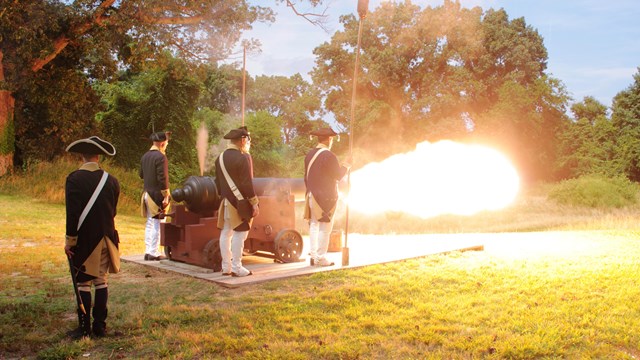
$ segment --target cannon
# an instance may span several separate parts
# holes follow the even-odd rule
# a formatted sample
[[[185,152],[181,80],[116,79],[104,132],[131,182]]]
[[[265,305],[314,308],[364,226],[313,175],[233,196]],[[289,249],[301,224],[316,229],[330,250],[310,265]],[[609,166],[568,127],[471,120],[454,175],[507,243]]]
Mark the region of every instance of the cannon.
[[[170,221],[161,222],[161,244],[165,250],[165,254],[169,259],[219,271],[221,270],[221,259],[219,241],[220,231],[217,227],[217,213],[221,199],[218,195],[214,178],[206,176],[190,176],[181,187],[172,191],[172,198],[177,204],[173,205],[173,211],[167,216]],[[260,202],[260,214],[254,219],[244,246],[244,252],[247,254],[271,257],[278,262],[288,263],[299,261],[303,248],[303,240],[301,235],[295,228],[295,201],[304,201],[305,187],[303,179],[279,178],[253,178],[253,185]]]

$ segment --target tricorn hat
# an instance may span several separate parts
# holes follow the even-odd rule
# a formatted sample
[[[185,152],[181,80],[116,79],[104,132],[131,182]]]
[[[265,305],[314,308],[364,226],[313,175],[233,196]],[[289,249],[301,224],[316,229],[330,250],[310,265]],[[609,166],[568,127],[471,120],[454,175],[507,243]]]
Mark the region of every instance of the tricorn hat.
[[[250,134],[246,126],[242,126],[242,127],[235,129],[230,130],[225,136],[224,134],[224,139],[238,139],[242,137],[250,137]]]
[[[70,144],[66,149],[67,152],[70,152],[84,154],[99,154],[111,156],[114,156],[116,153],[115,147],[110,143],[95,136],[91,136],[91,137],[84,139],[77,140]]]
[[[320,128],[322,129],[315,130],[310,133],[311,135],[321,137],[329,137],[338,136],[338,134],[330,128]]]
[[[171,134],[171,132],[168,132],[164,131],[166,132],[156,132],[151,134],[149,138],[150,138],[151,141],[156,142],[162,142],[168,140]]]

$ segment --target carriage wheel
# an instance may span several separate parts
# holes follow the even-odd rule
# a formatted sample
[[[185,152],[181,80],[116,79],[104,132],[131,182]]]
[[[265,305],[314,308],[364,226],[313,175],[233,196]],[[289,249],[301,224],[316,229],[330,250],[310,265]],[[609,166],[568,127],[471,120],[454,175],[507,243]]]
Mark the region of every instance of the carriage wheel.
[[[301,235],[297,231],[289,229],[279,231],[274,241],[275,256],[277,260],[287,263],[296,262],[299,260],[303,247],[303,240]]]

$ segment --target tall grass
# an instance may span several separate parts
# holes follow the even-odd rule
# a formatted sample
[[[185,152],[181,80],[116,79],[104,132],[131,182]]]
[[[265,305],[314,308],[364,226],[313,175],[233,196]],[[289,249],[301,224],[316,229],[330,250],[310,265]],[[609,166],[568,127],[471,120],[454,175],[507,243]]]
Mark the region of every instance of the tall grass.
[[[79,158],[70,155],[58,159],[51,163],[44,162],[36,163],[25,170],[0,178],[0,193],[15,195],[24,194],[44,202],[54,204],[64,204],[65,192],[64,188],[66,177],[73,171],[79,168],[82,162]],[[140,198],[142,193],[142,181],[135,171],[127,170],[115,165],[107,159],[99,163],[103,169],[116,177],[120,183],[121,191],[118,207],[118,211],[125,214],[139,213]]]

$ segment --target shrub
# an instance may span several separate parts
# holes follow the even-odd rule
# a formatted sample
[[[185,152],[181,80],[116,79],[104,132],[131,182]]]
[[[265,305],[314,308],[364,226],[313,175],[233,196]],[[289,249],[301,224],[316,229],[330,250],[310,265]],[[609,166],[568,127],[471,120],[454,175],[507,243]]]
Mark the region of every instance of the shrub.
[[[44,202],[64,204],[65,198],[65,183],[67,175],[81,166],[81,161],[73,155],[67,155],[52,162],[36,162],[23,171],[0,178],[0,193],[16,195],[25,195],[39,199]],[[124,169],[114,164],[111,159],[101,160],[101,167],[117,178],[120,184],[121,190],[118,206],[118,212],[129,214],[134,214],[138,213],[143,184],[136,171]]]
[[[600,175],[588,175],[577,178],[566,180],[550,186],[548,195],[549,199],[564,205],[583,206],[595,208],[608,207],[618,208],[635,205],[638,201],[638,185],[623,177],[607,177]]]

